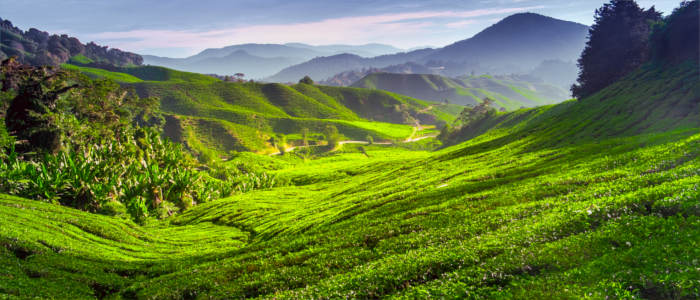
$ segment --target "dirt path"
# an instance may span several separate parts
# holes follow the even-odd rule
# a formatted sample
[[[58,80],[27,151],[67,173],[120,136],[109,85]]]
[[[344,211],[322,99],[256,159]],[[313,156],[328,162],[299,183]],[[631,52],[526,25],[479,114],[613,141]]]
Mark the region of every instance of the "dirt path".
[[[421,127],[419,123],[417,126],[413,127],[413,131],[410,136],[406,139],[399,143],[409,143],[418,141],[429,138],[434,138],[438,135],[434,134],[417,137],[413,137],[417,131],[422,130],[422,125]],[[371,144],[367,141],[355,140],[346,140],[344,141],[339,141],[337,145],[352,144],[361,144],[366,145]],[[304,148],[312,146],[295,146],[291,147],[285,148],[285,152],[289,152],[297,149]],[[372,145],[388,145],[393,144],[390,142],[373,142]],[[276,152],[269,154],[270,156],[279,155],[282,153],[280,152]]]

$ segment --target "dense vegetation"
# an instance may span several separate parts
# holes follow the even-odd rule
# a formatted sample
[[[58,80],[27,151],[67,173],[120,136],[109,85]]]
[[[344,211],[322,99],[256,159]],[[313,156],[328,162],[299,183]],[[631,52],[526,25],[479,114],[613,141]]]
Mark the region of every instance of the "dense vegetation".
[[[72,57],[80,55],[88,58],[92,60],[110,64],[123,66],[130,65],[139,65],[143,62],[143,58],[139,55],[117,49],[109,49],[104,46],[100,46],[94,43],[83,44],[76,38],[65,35],[54,35],[32,28],[26,31],[13,26],[11,22],[0,18],[0,61],[12,56],[17,58],[20,62],[37,66],[46,65],[51,65],[56,66],[66,62]]]
[[[25,298],[227,299],[232,298],[298,299],[381,298],[408,299],[450,298],[621,299],[700,299],[700,62],[696,56],[680,61],[671,58],[650,60],[589,97],[509,112],[498,112],[486,101],[462,111],[455,124],[460,127],[444,139],[451,146],[435,151],[423,151],[399,144],[346,145],[342,149],[317,156],[312,160],[296,155],[266,156],[245,151],[220,164],[199,165],[181,148],[159,138],[161,111],[130,103],[150,103],[149,98],[135,96],[144,83],[135,83],[133,93],[108,81],[87,79],[76,72],[21,67],[11,72],[3,71],[2,105],[23,99],[24,91],[36,91],[38,104],[25,107],[47,117],[27,125],[53,129],[60,137],[57,149],[36,147],[22,154],[12,150],[17,134],[0,126],[0,145],[5,148],[0,163],[0,178],[18,188],[23,198],[0,193],[0,297]],[[139,168],[116,180],[148,183],[138,198],[165,205],[200,189],[195,184],[182,194],[164,198],[160,186],[172,186],[173,177],[157,184],[147,178],[152,170],[189,170],[211,183],[231,184],[260,170],[269,173],[250,182],[282,182],[286,185],[260,184],[227,197],[205,202],[163,218],[123,218],[87,212],[96,209],[80,205],[81,191],[102,191],[75,171],[96,169],[102,160],[122,174],[121,168]],[[345,113],[344,118],[366,114],[350,103],[376,91],[320,87],[304,83],[292,86],[214,82],[206,92],[245,93],[257,100],[271,89],[277,95],[298,95],[275,107],[280,114]],[[38,181],[22,173],[26,171],[67,174],[56,198],[31,195],[21,185]],[[663,20],[654,34],[675,34],[687,29],[671,24],[690,15],[691,24],[699,24],[698,14],[688,10],[694,0]],[[197,85],[160,83],[164,87],[179,87],[179,93],[204,93]],[[101,123],[111,120],[118,130],[101,140]],[[96,104],[116,96],[124,98],[103,113]],[[654,48],[673,39],[655,36],[649,47]],[[326,125],[321,131],[335,141],[339,132]],[[330,107],[332,98],[345,107],[323,111],[314,107]],[[306,110],[309,99],[329,100]],[[94,178],[111,178],[100,168]],[[108,143],[124,143],[114,150]],[[54,205],[49,198],[68,205]],[[53,98],[57,105],[44,105]],[[192,99],[222,99],[197,96]],[[305,140],[310,130],[301,130]],[[160,211],[149,207],[148,214]]]
[[[19,64],[14,58],[2,62],[2,101],[7,107],[2,128],[3,135],[0,156],[0,192],[66,205],[89,211],[115,215],[128,215],[135,220],[141,221],[149,215],[164,217],[191,206],[253,188],[273,185],[275,180],[264,175],[247,174],[243,177],[240,171],[216,170],[214,178],[197,170],[199,165],[182,147],[159,137],[164,120],[157,108],[157,99],[139,97],[110,80],[92,80],[79,73],[44,67],[37,68]],[[264,178],[262,183],[255,182],[260,175]]]
[[[78,62],[74,58],[70,64],[64,64],[62,68],[78,70],[94,78],[109,78],[135,90],[142,97],[158,97],[160,101],[159,109],[166,114],[166,135],[176,142],[184,143],[188,149],[209,157],[230,157],[230,151],[276,152],[276,148],[269,142],[273,138],[280,140],[282,135],[291,146],[300,146],[302,131],[309,130],[308,139],[314,143],[324,142],[323,131],[328,125],[336,127],[344,139],[364,140],[368,135],[379,141],[401,140],[410,136],[416,121],[424,125],[439,125],[452,121],[460,109],[458,105],[434,106],[428,102],[392,93],[352,88],[317,86],[310,77],[295,85],[269,84],[254,82],[225,82],[209,76],[152,66],[138,67],[106,67],[87,62]]]
[[[572,87],[572,92],[575,97],[587,97],[621,78],[637,68],[649,59],[650,55],[649,37],[653,24],[661,19],[661,14],[652,7],[647,10],[641,9],[635,1],[627,0],[614,0],[595,11],[595,23],[590,29],[588,42],[578,62],[580,70],[577,84]]]
[[[668,106],[652,110],[645,122],[644,102],[655,98],[624,95],[640,84],[652,84],[646,90],[665,94],[665,82],[673,77],[678,87],[676,101],[697,107],[698,75],[696,62],[676,67],[642,70],[593,98],[511,113],[499,128],[460,145],[432,153],[401,150],[384,146],[366,146],[369,158],[359,153],[336,155],[306,164],[302,160],[254,157],[282,178],[293,178],[296,186],[253,192],[200,205],[180,215],[146,227],[135,227],[127,222],[27,200],[4,197],[0,209],[13,220],[2,218],[3,264],[8,266],[0,291],[19,296],[87,297],[118,293],[124,297],[159,298],[204,297],[326,298],[387,296],[399,298],[456,297],[601,297],[697,298],[699,224],[697,207],[700,161],[697,113],[680,119]],[[633,118],[610,118],[618,111],[630,111]],[[585,124],[603,110],[611,114]],[[61,224],[63,231],[51,229]]]

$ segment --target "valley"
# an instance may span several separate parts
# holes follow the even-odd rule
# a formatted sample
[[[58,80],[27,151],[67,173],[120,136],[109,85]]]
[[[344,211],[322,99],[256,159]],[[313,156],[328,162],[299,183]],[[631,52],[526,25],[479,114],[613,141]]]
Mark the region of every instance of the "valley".
[[[524,11],[532,10],[566,16],[543,5],[524,9],[479,3],[470,11],[448,10],[412,11],[413,1],[397,6],[378,3],[373,16],[352,16],[346,3],[333,3],[337,18],[286,24],[274,11],[290,16],[297,5],[307,14],[320,13],[325,4],[299,2],[292,5],[262,2],[255,16],[276,16],[275,23],[257,24],[243,17],[248,8],[209,4],[239,18],[253,34],[272,28],[309,28],[307,23],[324,25],[299,36],[323,37],[323,43],[263,42],[295,31],[271,34],[259,43],[209,44],[220,32],[243,39],[245,30],[195,27],[181,31],[146,26],[160,35],[143,43],[176,36],[173,49],[191,39],[205,49],[185,58],[140,55],[34,29],[22,30],[3,18],[0,22],[0,299],[696,299],[700,296],[700,1],[683,1],[665,14],[631,0],[609,0],[594,10],[591,26]],[[383,43],[335,43],[334,25],[348,32],[348,42],[369,22],[378,35],[388,27],[397,37],[438,27],[438,32],[487,22],[471,37],[441,47],[406,50]],[[226,24],[211,7],[173,14],[182,23],[204,11],[210,26]],[[127,45],[136,45],[141,30],[101,33]],[[140,12],[129,12],[136,25]],[[100,7],[82,2],[99,14]]]

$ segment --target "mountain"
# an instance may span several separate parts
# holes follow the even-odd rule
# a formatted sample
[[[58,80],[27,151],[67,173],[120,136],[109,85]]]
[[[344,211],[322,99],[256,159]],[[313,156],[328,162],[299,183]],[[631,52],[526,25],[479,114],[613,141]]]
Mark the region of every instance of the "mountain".
[[[431,49],[422,49],[413,51],[379,56],[370,58],[366,58],[351,54],[342,54],[324,57],[318,57],[306,62],[286,68],[274,75],[265,79],[266,81],[277,82],[295,82],[307,75],[316,80],[323,81],[341,72],[352,70],[360,70],[364,68],[381,68],[418,60],[435,50]]]
[[[287,43],[286,46],[308,49],[319,52],[338,54],[344,53],[353,54],[365,57],[371,57],[397,53],[404,51],[404,50],[389,45],[373,43],[362,45],[322,45],[316,46],[300,43]]]
[[[440,71],[438,70],[432,69],[417,63],[410,62],[402,64],[389,66],[382,68],[364,68],[360,70],[352,70],[339,73],[325,80],[318,82],[321,84],[333,86],[349,86],[361,79],[369,74],[382,72],[389,73],[412,74],[430,74]]]
[[[513,110],[523,107],[529,107],[548,104],[558,103],[570,98],[569,93],[560,88],[521,76],[475,76],[456,78],[449,78],[437,75],[415,74],[372,73],[351,85],[355,87],[384,90],[421,99],[439,102],[446,100],[450,103],[465,105],[474,105],[481,102],[483,98],[487,97],[495,101],[495,105],[504,109]]]
[[[279,82],[293,82],[306,75],[320,81],[325,81],[339,73],[374,68],[383,68],[390,65],[400,65],[409,62],[418,63],[432,70],[440,70],[429,72],[454,77],[471,73],[511,74],[518,73],[526,74],[546,60],[576,61],[585,44],[588,26],[560,20],[532,13],[524,13],[510,16],[484,30],[473,37],[439,49],[425,49],[371,58],[343,55],[316,58],[310,61],[289,67],[265,80]],[[566,74],[566,79],[577,75]]]
[[[252,55],[245,50],[237,50],[221,57],[215,56],[211,54],[203,55],[194,60],[180,60],[169,58],[163,58],[148,56],[144,56],[144,60],[146,64],[162,66],[191,72],[195,72],[207,74],[215,74],[232,75],[238,73],[244,73],[246,77],[256,79],[260,78],[273,73],[279,71],[280,66],[288,66],[303,60],[302,59],[287,57],[264,57]]]
[[[361,56],[372,57],[390,53],[396,53],[402,50],[388,45],[378,44],[356,45],[329,45],[315,46],[299,43],[282,44],[247,44],[233,45],[221,48],[209,48],[195,55],[185,58],[173,58],[144,55],[144,63],[178,69],[185,71],[224,75],[232,75],[236,73],[245,73],[249,78],[258,79],[272,75],[286,67],[301,63],[316,57],[336,55],[346,53]]]
[[[122,51],[118,49],[110,49],[105,46],[100,46],[94,43],[83,44],[76,38],[65,35],[54,35],[32,28],[26,31],[13,26],[11,22],[0,18],[0,60],[12,56],[17,56],[19,62],[34,65],[51,65],[56,66],[66,62],[73,57],[78,56],[84,57],[93,61],[103,63],[120,66],[142,64],[143,58],[137,54]]]
[[[581,24],[561,20],[532,13],[522,13],[510,16],[487,28],[471,38],[451,44],[425,57],[423,61],[438,61],[477,62],[479,66],[478,72],[505,73],[517,73],[526,72],[546,60],[576,61],[585,46],[588,31],[588,27]],[[469,70],[464,70],[463,75]]]
[[[528,75],[539,78],[546,82],[566,90],[570,89],[572,85],[576,82],[578,70],[577,64],[573,61],[564,62],[566,61],[556,60],[547,60],[543,61],[536,67],[528,73]]]

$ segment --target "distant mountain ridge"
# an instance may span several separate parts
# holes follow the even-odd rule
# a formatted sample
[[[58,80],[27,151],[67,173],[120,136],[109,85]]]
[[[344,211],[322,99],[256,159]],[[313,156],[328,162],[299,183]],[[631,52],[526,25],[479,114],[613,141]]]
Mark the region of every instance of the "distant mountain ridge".
[[[451,44],[424,58],[425,61],[477,61],[481,69],[492,72],[502,72],[502,70],[513,73],[515,68],[521,68],[517,71],[526,71],[534,67],[544,60],[558,59],[564,61],[575,61],[581,53],[586,42],[588,27],[584,25],[532,13],[523,13],[510,16],[487,28],[471,38]]]
[[[268,78],[269,81],[284,82],[292,81],[307,75],[316,80],[323,81],[341,72],[356,71],[365,68],[379,68],[411,62],[421,64],[428,68],[439,70],[440,74],[452,77],[469,74],[473,72],[499,74],[528,73],[546,60],[575,61],[585,46],[588,26],[532,13],[522,13],[509,16],[484,30],[471,38],[463,40],[439,49],[426,49],[372,58],[350,57],[345,55],[317,58],[311,61],[289,67]]]
[[[273,76],[264,79],[267,81],[278,82],[293,82],[307,75],[316,80],[323,81],[341,72],[352,70],[359,70],[365,68],[380,68],[417,61],[434,51],[433,49],[422,49],[409,52],[378,56],[371,58],[366,58],[350,54],[342,54],[325,57],[318,57],[306,62],[286,68]]]
[[[523,76],[472,76],[456,78],[450,78],[437,75],[417,74],[400,74],[379,72],[370,74],[353,84],[353,87],[384,90],[420,99],[439,102],[446,101],[450,103],[464,105],[473,105],[481,102],[485,98],[489,98],[495,101],[495,105],[508,110],[562,102],[570,98],[568,92],[560,88]]]
[[[93,61],[117,66],[142,65],[143,58],[138,54],[98,45],[94,43],[82,44],[77,38],[66,35],[51,35],[46,32],[31,28],[25,32],[14,26],[11,22],[0,18],[0,60],[12,56],[16,56],[20,62],[37,66],[42,65],[51,65],[56,66],[66,62],[75,56],[81,55]]]
[[[236,73],[244,73],[247,77],[257,79],[270,76],[289,66],[301,63],[317,57],[329,56],[346,53],[363,57],[372,57],[389,53],[396,53],[402,50],[392,46],[380,44],[352,45],[326,45],[316,46],[299,43],[275,44],[249,44],[232,45],[220,48],[209,48],[195,55],[185,58],[172,58],[147,55],[143,56],[146,64],[157,65],[194,72],[224,75],[232,75]]]

